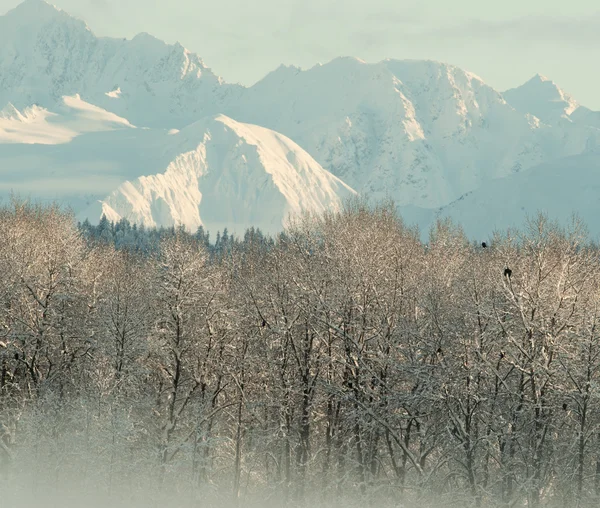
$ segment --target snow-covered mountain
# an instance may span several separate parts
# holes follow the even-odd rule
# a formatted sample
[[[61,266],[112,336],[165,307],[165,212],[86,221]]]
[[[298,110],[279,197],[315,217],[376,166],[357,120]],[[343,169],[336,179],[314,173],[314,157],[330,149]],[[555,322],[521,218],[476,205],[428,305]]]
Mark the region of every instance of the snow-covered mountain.
[[[428,221],[422,216],[416,220],[424,228],[436,218],[450,218],[462,227],[469,237],[484,240],[489,239],[495,230],[504,231],[508,228],[521,229],[527,217],[534,219],[539,212],[545,213],[553,220],[557,220],[564,225],[568,223],[574,213],[584,221],[592,237],[600,239],[600,225],[598,218],[600,207],[600,153],[586,153],[542,164],[525,172],[487,183],[428,217]]]
[[[253,225],[271,232],[280,230],[287,214],[304,211],[319,212],[338,205],[354,191],[324,169],[294,142],[265,128],[238,123],[217,113],[229,109],[224,104],[236,101],[243,87],[225,83],[205,66],[200,58],[178,44],[170,46],[144,33],[129,41],[96,37],[83,22],[40,0],[27,0],[0,19],[0,104],[6,104],[0,112],[0,196],[14,192],[39,199],[57,200],[73,207],[80,217],[98,221],[103,213],[115,221],[122,217],[151,226],[181,224],[193,229],[201,225],[213,230],[226,228],[239,232]]]
[[[48,199],[58,197],[95,221],[103,214],[162,226],[178,223],[236,230],[253,224],[274,231],[289,212],[337,206],[354,189],[373,198],[391,197],[421,225],[457,206],[460,196],[489,192],[505,181],[522,181],[528,173],[553,175],[559,183],[566,177],[547,169],[568,160],[567,167],[587,163],[600,148],[600,112],[590,111],[548,79],[538,75],[524,85],[501,94],[469,72],[439,62],[386,60],[372,65],[354,58],[340,58],[307,70],[281,66],[250,88],[225,82],[204,65],[201,58],[178,44],[168,45],[145,33],[128,40],[96,37],[83,22],[40,0],[29,0],[0,18],[0,195],[12,191]],[[594,185],[595,172],[586,165],[580,177]],[[575,200],[565,206],[595,207],[595,203]],[[486,213],[477,216],[484,229],[489,230]],[[509,206],[507,200],[498,203],[497,213]]]
[[[89,218],[95,222],[104,214],[111,220],[126,219],[149,226],[181,224],[194,231],[200,224],[212,231],[227,229],[240,234],[253,225],[273,234],[281,230],[289,214],[307,211],[317,213],[340,206],[343,200],[356,192],[325,170],[307,153],[286,137],[262,127],[239,123],[223,115],[203,119],[181,130],[138,129],[127,126],[120,130],[82,133],[67,144],[8,144],[0,146],[0,195],[7,199],[11,192],[40,199],[58,201],[73,208],[80,219]]]
[[[63,97],[78,94],[86,101],[129,120],[133,124],[145,127],[180,128],[206,116],[220,113],[224,109],[223,105],[243,92],[240,86],[227,84],[208,69],[199,57],[178,44],[169,45],[145,33],[140,34],[131,40],[96,37],[83,21],[77,19],[41,0],[27,0],[0,18],[0,106],[10,102],[19,110],[36,104],[50,109]]]
[[[98,217],[103,214],[111,220],[117,221],[123,218],[150,226],[183,224],[192,230],[201,225],[213,231],[228,229],[239,234],[253,226],[272,233],[280,231],[289,215],[309,211],[317,213],[339,208],[343,200],[356,193],[351,188],[322,168],[314,159],[288,138],[262,127],[237,122],[223,115],[192,124],[174,135],[166,144],[166,150],[177,155],[162,172],[123,183],[107,197],[99,201],[80,215]]]
[[[377,64],[367,64],[354,58],[341,58],[305,71],[282,66],[247,91],[238,108],[230,113],[233,117],[267,126],[292,138],[310,153],[326,168],[359,191],[376,197],[391,196],[400,205],[414,204],[423,207],[442,206],[491,179],[503,177],[525,170],[542,162],[581,153],[600,144],[600,131],[583,124],[548,125],[528,112],[520,112],[506,102],[503,96],[474,75],[452,66],[430,61],[384,61]]]
[[[581,105],[570,95],[549,78],[538,74],[526,83],[516,88],[505,91],[503,95],[509,104],[524,114],[532,114],[544,122],[550,125],[562,124],[563,126],[568,122],[575,123],[581,126],[600,128],[600,112],[593,111]]]
[[[56,144],[67,143],[77,136],[87,132],[100,132],[134,127],[126,120],[82,100],[79,94],[71,97],[63,97],[55,103],[52,111],[36,105],[25,108],[23,111],[19,111],[11,102],[0,111],[0,144],[5,143]]]
[[[503,95],[507,102],[518,111],[524,114],[532,114],[544,122],[550,124],[555,124],[561,120],[569,117],[579,106],[576,100],[547,77],[538,74],[530,80],[519,87],[505,91]]]

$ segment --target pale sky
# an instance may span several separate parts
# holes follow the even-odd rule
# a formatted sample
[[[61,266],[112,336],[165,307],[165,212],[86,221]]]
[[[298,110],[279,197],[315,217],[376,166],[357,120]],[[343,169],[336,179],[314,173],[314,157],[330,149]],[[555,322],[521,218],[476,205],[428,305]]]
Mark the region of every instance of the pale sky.
[[[131,37],[140,32],[147,32],[170,43],[179,42],[202,57],[207,65],[228,81],[250,85],[283,63],[309,67],[319,62],[324,63],[337,56],[356,56],[373,63],[385,58],[438,60],[456,65],[477,74],[490,85],[501,91],[521,84],[537,73],[548,76],[583,104],[600,111],[600,3],[592,0],[273,0],[51,0],[59,7],[83,19],[97,35]],[[0,0],[0,14],[19,4],[21,0]]]

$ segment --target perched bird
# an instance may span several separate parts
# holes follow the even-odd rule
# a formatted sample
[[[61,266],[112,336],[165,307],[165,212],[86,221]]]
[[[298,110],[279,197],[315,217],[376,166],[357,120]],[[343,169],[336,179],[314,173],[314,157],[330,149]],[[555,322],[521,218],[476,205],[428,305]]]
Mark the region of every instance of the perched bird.
[[[510,279],[512,275],[512,270],[510,268],[506,267],[504,271],[504,276],[509,278]]]
[[[487,243],[486,242],[482,242],[481,246],[483,247],[481,248],[485,248],[487,247]]]
[[[562,408],[565,412],[568,408],[567,403],[563,403]]]

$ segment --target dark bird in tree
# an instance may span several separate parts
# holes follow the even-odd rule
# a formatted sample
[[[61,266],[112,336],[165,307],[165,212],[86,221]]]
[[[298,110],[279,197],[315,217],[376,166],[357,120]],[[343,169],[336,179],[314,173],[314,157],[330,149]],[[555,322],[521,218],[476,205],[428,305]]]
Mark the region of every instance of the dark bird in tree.
[[[263,318],[261,326],[264,328],[266,325],[267,324],[265,319]]]
[[[568,408],[567,403],[563,403],[562,408],[565,412]]]
[[[499,359],[504,359],[505,357],[505,353],[504,351],[500,351],[499,357],[501,358]]]
[[[486,249],[485,248],[487,247],[487,243],[486,242],[482,242],[481,244],[482,248]]]
[[[506,267],[504,271],[504,276],[509,278],[510,279],[512,275],[512,270],[510,268]]]
[[[15,360],[19,360],[19,355],[17,351],[15,354],[14,352],[14,358]]]

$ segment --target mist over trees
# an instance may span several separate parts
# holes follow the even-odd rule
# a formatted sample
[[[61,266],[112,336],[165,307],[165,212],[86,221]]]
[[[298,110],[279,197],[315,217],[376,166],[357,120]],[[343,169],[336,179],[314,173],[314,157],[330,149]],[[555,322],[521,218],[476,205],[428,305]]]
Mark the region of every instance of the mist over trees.
[[[565,231],[541,216],[524,231],[499,233],[484,246],[469,242],[455,225],[440,222],[423,244],[417,231],[405,227],[391,205],[372,207],[354,200],[340,212],[298,218],[275,240],[251,230],[241,241],[221,234],[215,246],[204,232],[193,235],[180,230],[158,233],[123,224],[119,241],[115,225],[77,226],[71,216],[56,208],[16,203],[0,210],[0,488],[16,507],[58,494],[78,500],[100,495],[107,506],[147,506],[150,498],[159,506],[297,506],[592,507],[600,502],[600,255],[576,222]]]

